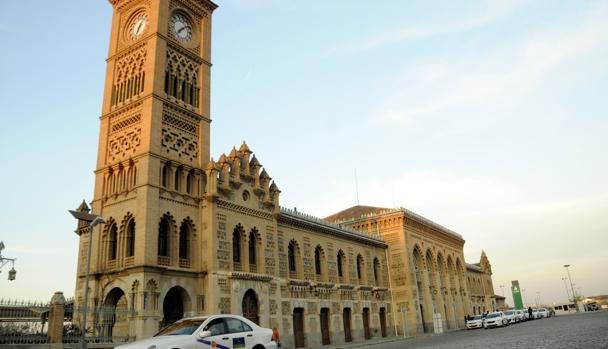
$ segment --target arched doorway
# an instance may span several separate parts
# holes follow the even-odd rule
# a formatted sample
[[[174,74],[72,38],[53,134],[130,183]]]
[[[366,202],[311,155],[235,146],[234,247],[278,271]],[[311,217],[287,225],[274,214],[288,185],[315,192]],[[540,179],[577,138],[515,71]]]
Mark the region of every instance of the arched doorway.
[[[245,294],[242,301],[242,308],[243,316],[253,322],[259,325],[259,310],[257,296],[255,292],[250,288]]]
[[[184,300],[185,290],[182,288],[177,286],[170,289],[165,296],[163,303],[163,319],[161,327],[167,326],[184,317]]]
[[[110,339],[113,337],[125,337],[129,335],[128,319],[127,315],[128,311],[127,298],[121,288],[115,287],[106,296],[103,304],[99,310],[101,321],[101,335]]]

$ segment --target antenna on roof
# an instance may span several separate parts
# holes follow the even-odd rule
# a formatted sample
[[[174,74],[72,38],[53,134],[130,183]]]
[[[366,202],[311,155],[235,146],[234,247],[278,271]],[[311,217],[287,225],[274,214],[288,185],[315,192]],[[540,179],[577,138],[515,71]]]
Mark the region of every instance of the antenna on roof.
[[[355,179],[356,195],[357,201],[357,205],[359,205],[359,200],[358,185],[357,172],[355,167],[354,173]]]

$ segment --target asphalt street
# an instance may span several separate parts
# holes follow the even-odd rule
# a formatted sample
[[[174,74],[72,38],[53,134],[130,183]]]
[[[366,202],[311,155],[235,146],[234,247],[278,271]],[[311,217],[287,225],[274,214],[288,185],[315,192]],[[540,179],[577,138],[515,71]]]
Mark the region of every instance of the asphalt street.
[[[505,328],[462,330],[424,338],[414,338],[390,342],[364,345],[368,348],[381,348],[386,349],[409,348],[435,348],[439,349],[482,348],[563,348],[574,349],[583,348],[588,349],[608,348],[608,310],[587,313],[561,316],[537,320],[511,325]]]

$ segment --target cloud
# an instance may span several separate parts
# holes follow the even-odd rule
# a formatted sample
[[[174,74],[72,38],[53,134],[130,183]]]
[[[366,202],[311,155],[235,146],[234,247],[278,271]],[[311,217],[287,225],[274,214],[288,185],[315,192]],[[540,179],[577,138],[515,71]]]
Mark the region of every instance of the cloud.
[[[409,126],[429,116],[461,113],[470,117],[485,117],[499,110],[504,110],[516,105],[519,100],[528,96],[552,74],[556,74],[563,65],[574,64],[599,48],[608,45],[608,10],[606,6],[591,8],[577,21],[566,26],[553,27],[546,31],[538,33],[508,47],[500,47],[484,54],[482,49],[470,53],[461,61],[443,58],[435,59],[409,69],[402,80],[407,82],[377,108],[377,122]],[[476,112],[469,112],[476,107]]]
[[[438,23],[432,23],[416,26],[392,29],[375,35],[362,38],[347,44],[335,47],[332,51],[336,52],[351,53],[368,50],[388,45],[403,43],[412,40],[450,33],[463,32],[478,28],[483,27],[511,13],[522,5],[525,1],[505,0],[503,1],[493,1],[488,4],[488,8],[484,8],[479,14],[454,20],[442,21]]]

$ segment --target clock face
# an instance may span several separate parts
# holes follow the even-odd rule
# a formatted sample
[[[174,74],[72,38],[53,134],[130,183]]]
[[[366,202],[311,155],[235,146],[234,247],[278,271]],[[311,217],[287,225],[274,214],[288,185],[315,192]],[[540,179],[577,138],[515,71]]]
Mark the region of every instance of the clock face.
[[[135,40],[139,38],[143,33],[147,27],[148,21],[147,16],[146,14],[142,14],[135,18],[133,22],[130,32],[131,38]]]
[[[188,19],[184,16],[177,13],[172,15],[171,22],[171,28],[176,38],[182,42],[189,42],[192,37],[192,27]]]

